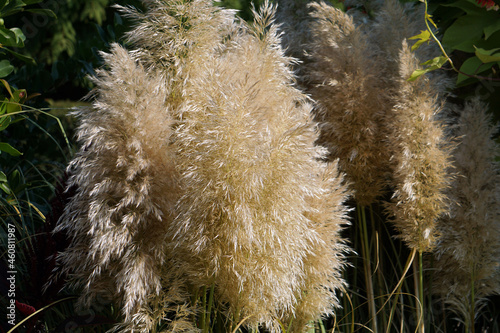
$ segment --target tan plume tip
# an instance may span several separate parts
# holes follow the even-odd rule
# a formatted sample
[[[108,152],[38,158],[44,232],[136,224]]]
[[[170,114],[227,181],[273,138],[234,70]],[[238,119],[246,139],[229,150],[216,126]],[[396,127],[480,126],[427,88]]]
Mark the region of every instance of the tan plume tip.
[[[430,250],[435,244],[438,237],[437,226],[437,220],[447,209],[445,191],[449,182],[448,171],[450,167],[450,150],[438,114],[441,109],[434,92],[428,80],[424,77],[414,83],[406,81],[410,73],[418,68],[418,61],[404,41],[400,57],[400,70],[399,93],[396,98],[394,128],[392,132],[391,143],[394,148],[393,158],[395,163],[394,178],[395,192],[393,196],[393,203],[388,207],[393,216],[393,221],[402,238],[410,248],[423,252]]]

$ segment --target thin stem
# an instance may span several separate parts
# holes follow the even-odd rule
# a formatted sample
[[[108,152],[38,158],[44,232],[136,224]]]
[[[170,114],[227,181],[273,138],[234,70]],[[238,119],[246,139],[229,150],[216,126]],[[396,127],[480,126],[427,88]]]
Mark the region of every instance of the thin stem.
[[[367,297],[370,318],[372,324],[371,327],[373,331],[378,332],[376,304],[375,303],[374,291],[372,279],[371,264],[369,246],[369,242],[365,210],[364,206],[358,206],[358,212],[360,220],[360,224],[362,235],[362,243],[361,241],[363,256],[363,263],[364,267]]]
[[[475,275],[474,270],[471,275],[471,288],[470,307],[470,316],[469,320],[470,330],[471,333],[475,333],[475,324],[474,326],[475,320]],[[468,326],[466,329],[469,330]]]
[[[208,333],[209,331],[210,321],[211,315],[211,311],[213,304],[215,284],[213,283],[210,288],[210,290],[207,308],[206,313],[205,326],[203,327],[203,331],[204,333]]]
[[[418,272],[418,299],[419,303],[417,307],[420,313],[419,328],[419,332],[421,333],[425,333],[425,329],[424,322],[425,324],[424,315],[424,308],[423,277],[423,252],[419,250]]]

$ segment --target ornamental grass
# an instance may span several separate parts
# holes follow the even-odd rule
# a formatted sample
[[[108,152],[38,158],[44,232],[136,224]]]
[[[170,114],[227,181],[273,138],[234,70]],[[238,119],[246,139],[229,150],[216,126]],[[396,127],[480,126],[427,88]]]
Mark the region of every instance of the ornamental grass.
[[[438,228],[442,235],[433,254],[433,290],[457,315],[459,320],[463,322],[467,331],[474,332],[475,319],[487,301],[487,297],[499,293],[500,287],[500,230],[499,175],[498,162],[494,160],[494,156],[498,156],[499,148],[493,138],[497,131],[497,127],[492,125],[491,114],[487,113],[487,105],[476,96],[462,108],[454,111],[458,114],[458,119],[451,129],[453,137],[457,138],[457,145],[453,152],[453,159],[455,176],[447,194],[451,201],[450,213],[439,220]]]
[[[342,225],[347,224],[345,200],[349,196],[335,162],[323,163],[324,150],[314,145],[316,130],[310,116],[311,105],[307,97],[293,86],[292,60],[283,54],[278,33],[273,21],[276,8],[266,2],[252,25],[238,22],[227,12],[203,1],[177,2],[145,2],[148,12],[141,14],[125,9],[140,20],[137,28],[129,34],[129,40],[140,47],[129,52],[116,44],[104,58],[108,67],[97,72],[93,108],[77,111],[80,124],[77,133],[81,148],[67,170],[71,174],[69,185],[77,189],[60,222],[58,230],[64,230],[73,239],[70,247],[58,257],[63,271],[71,276],[68,287],[81,290],[80,304],[87,307],[98,296],[112,299],[121,308],[122,322],[114,327],[121,331],[154,331],[159,329],[188,331],[211,328],[211,311],[226,318],[225,327],[232,330],[241,325],[254,329],[262,326],[275,333],[285,325],[292,331],[302,331],[311,322],[331,314],[338,304],[336,292],[345,285],[341,273],[347,248],[339,235]]]
[[[92,108],[78,110],[77,140],[81,148],[68,166],[68,188],[75,191],[55,229],[68,235],[72,244],[58,256],[59,275],[67,278],[66,288],[79,293],[78,306],[85,308],[102,298],[110,301],[120,310],[112,330],[123,332],[358,332],[438,332],[462,328],[449,322],[449,309],[457,313],[471,332],[484,300],[499,290],[498,171],[492,159],[498,153],[486,108],[477,98],[461,108],[447,101],[451,80],[444,72],[431,72],[412,82],[407,80],[423,61],[440,54],[435,45],[423,45],[411,51],[412,38],[424,28],[423,7],[390,0],[369,2],[373,17],[356,8],[345,11],[326,3],[285,0],[274,5],[266,1],[249,24],[238,19],[236,13],[204,0],[143,0],[144,13],[130,7],[117,7],[137,24],[127,35],[128,49],[115,43],[103,57],[105,63],[93,79]],[[446,302],[442,312],[444,320],[433,310]]]

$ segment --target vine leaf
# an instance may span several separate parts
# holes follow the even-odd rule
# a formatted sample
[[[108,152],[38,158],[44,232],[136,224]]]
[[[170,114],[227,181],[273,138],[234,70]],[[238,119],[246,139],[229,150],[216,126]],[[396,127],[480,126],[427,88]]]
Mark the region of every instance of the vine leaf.
[[[490,49],[492,50],[487,50],[480,48],[474,46],[475,50],[475,54],[483,63],[487,63],[500,61],[500,52],[500,48]]]
[[[427,67],[420,69],[415,70],[407,80],[408,81],[414,81],[422,75],[434,70],[439,69],[449,60],[446,56],[440,56],[432,59],[421,64],[422,65],[427,66]]]
[[[421,33],[412,37],[409,38],[409,40],[413,40],[418,39],[415,43],[411,48],[411,51],[414,51],[420,47],[423,43],[428,42],[429,42],[431,36],[429,31],[427,30],[421,30]]]

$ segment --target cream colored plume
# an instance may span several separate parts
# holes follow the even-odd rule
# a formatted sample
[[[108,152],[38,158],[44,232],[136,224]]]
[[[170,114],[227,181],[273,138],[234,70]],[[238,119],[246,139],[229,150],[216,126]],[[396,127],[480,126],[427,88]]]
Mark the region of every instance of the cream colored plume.
[[[206,59],[197,72],[191,75],[186,91],[189,98],[183,112],[183,123],[176,130],[182,183],[186,192],[179,203],[179,214],[174,222],[177,246],[191,252],[192,279],[199,285],[214,284],[216,298],[223,304],[229,304],[228,317],[244,319],[251,328],[263,325],[272,331],[279,331],[279,319],[307,315],[308,319],[300,321],[302,325],[332,311],[336,303],[335,292],[343,284],[339,271],[343,264],[343,247],[338,236],[340,225],[345,222],[343,202],[346,190],[337,182],[335,165],[327,172],[325,164],[316,160],[322,156],[322,150],[314,146],[315,130],[309,114],[311,106],[304,95],[292,86],[293,81],[289,59],[283,55],[276,27],[272,24],[275,8],[266,3],[252,26],[243,26],[221,58]],[[307,289],[317,298],[308,303],[303,298]],[[316,203],[321,198],[332,203]],[[296,309],[299,304],[300,314]]]
[[[244,325],[254,328],[261,325],[276,333],[286,319],[294,331],[303,331],[309,321],[331,313],[337,304],[336,291],[345,284],[340,277],[347,248],[339,237],[341,225],[347,223],[345,203],[348,194],[335,162],[323,163],[324,150],[314,145],[317,133],[310,116],[311,105],[307,97],[294,87],[294,78],[290,66],[293,60],[284,55],[273,19],[275,8],[266,2],[252,26],[234,21],[232,12],[217,8],[207,1],[159,1],[144,1],[148,11],[144,14],[124,9],[139,22],[128,38],[137,49],[128,52],[116,45],[104,57],[107,68],[98,71],[93,109],[83,109],[76,113],[81,123],[77,131],[81,149],[70,165],[70,185],[78,188],[57,228],[71,235],[72,245],[58,258],[65,272],[72,275],[68,286],[82,289],[81,303],[87,307],[100,295],[115,301],[122,311],[124,320],[115,330],[149,332],[167,323],[167,331],[195,331],[196,302],[191,302],[197,291],[214,286],[216,303],[235,324],[244,319]]]
[[[57,229],[64,230],[72,239],[71,247],[59,257],[65,271],[71,274],[70,286],[84,288],[80,300],[83,305],[89,306],[98,295],[121,300],[123,313],[126,320],[130,320],[151,294],[158,294],[162,287],[159,275],[160,266],[165,264],[168,226],[174,216],[174,205],[181,193],[176,179],[175,158],[175,148],[170,142],[172,130],[171,112],[164,102],[168,90],[160,76],[147,71],[133,60],[127,52],[118,45],[113,45],[111,54],[103,54],[108,70],[99,70],[94,81],[97,87],[96,98],[92,109],[82,109],[75,114],[81,122],[77,130],[80,149],[68,168],[71,175],[69,185],[77,188],[77,194],[71,199]]]

